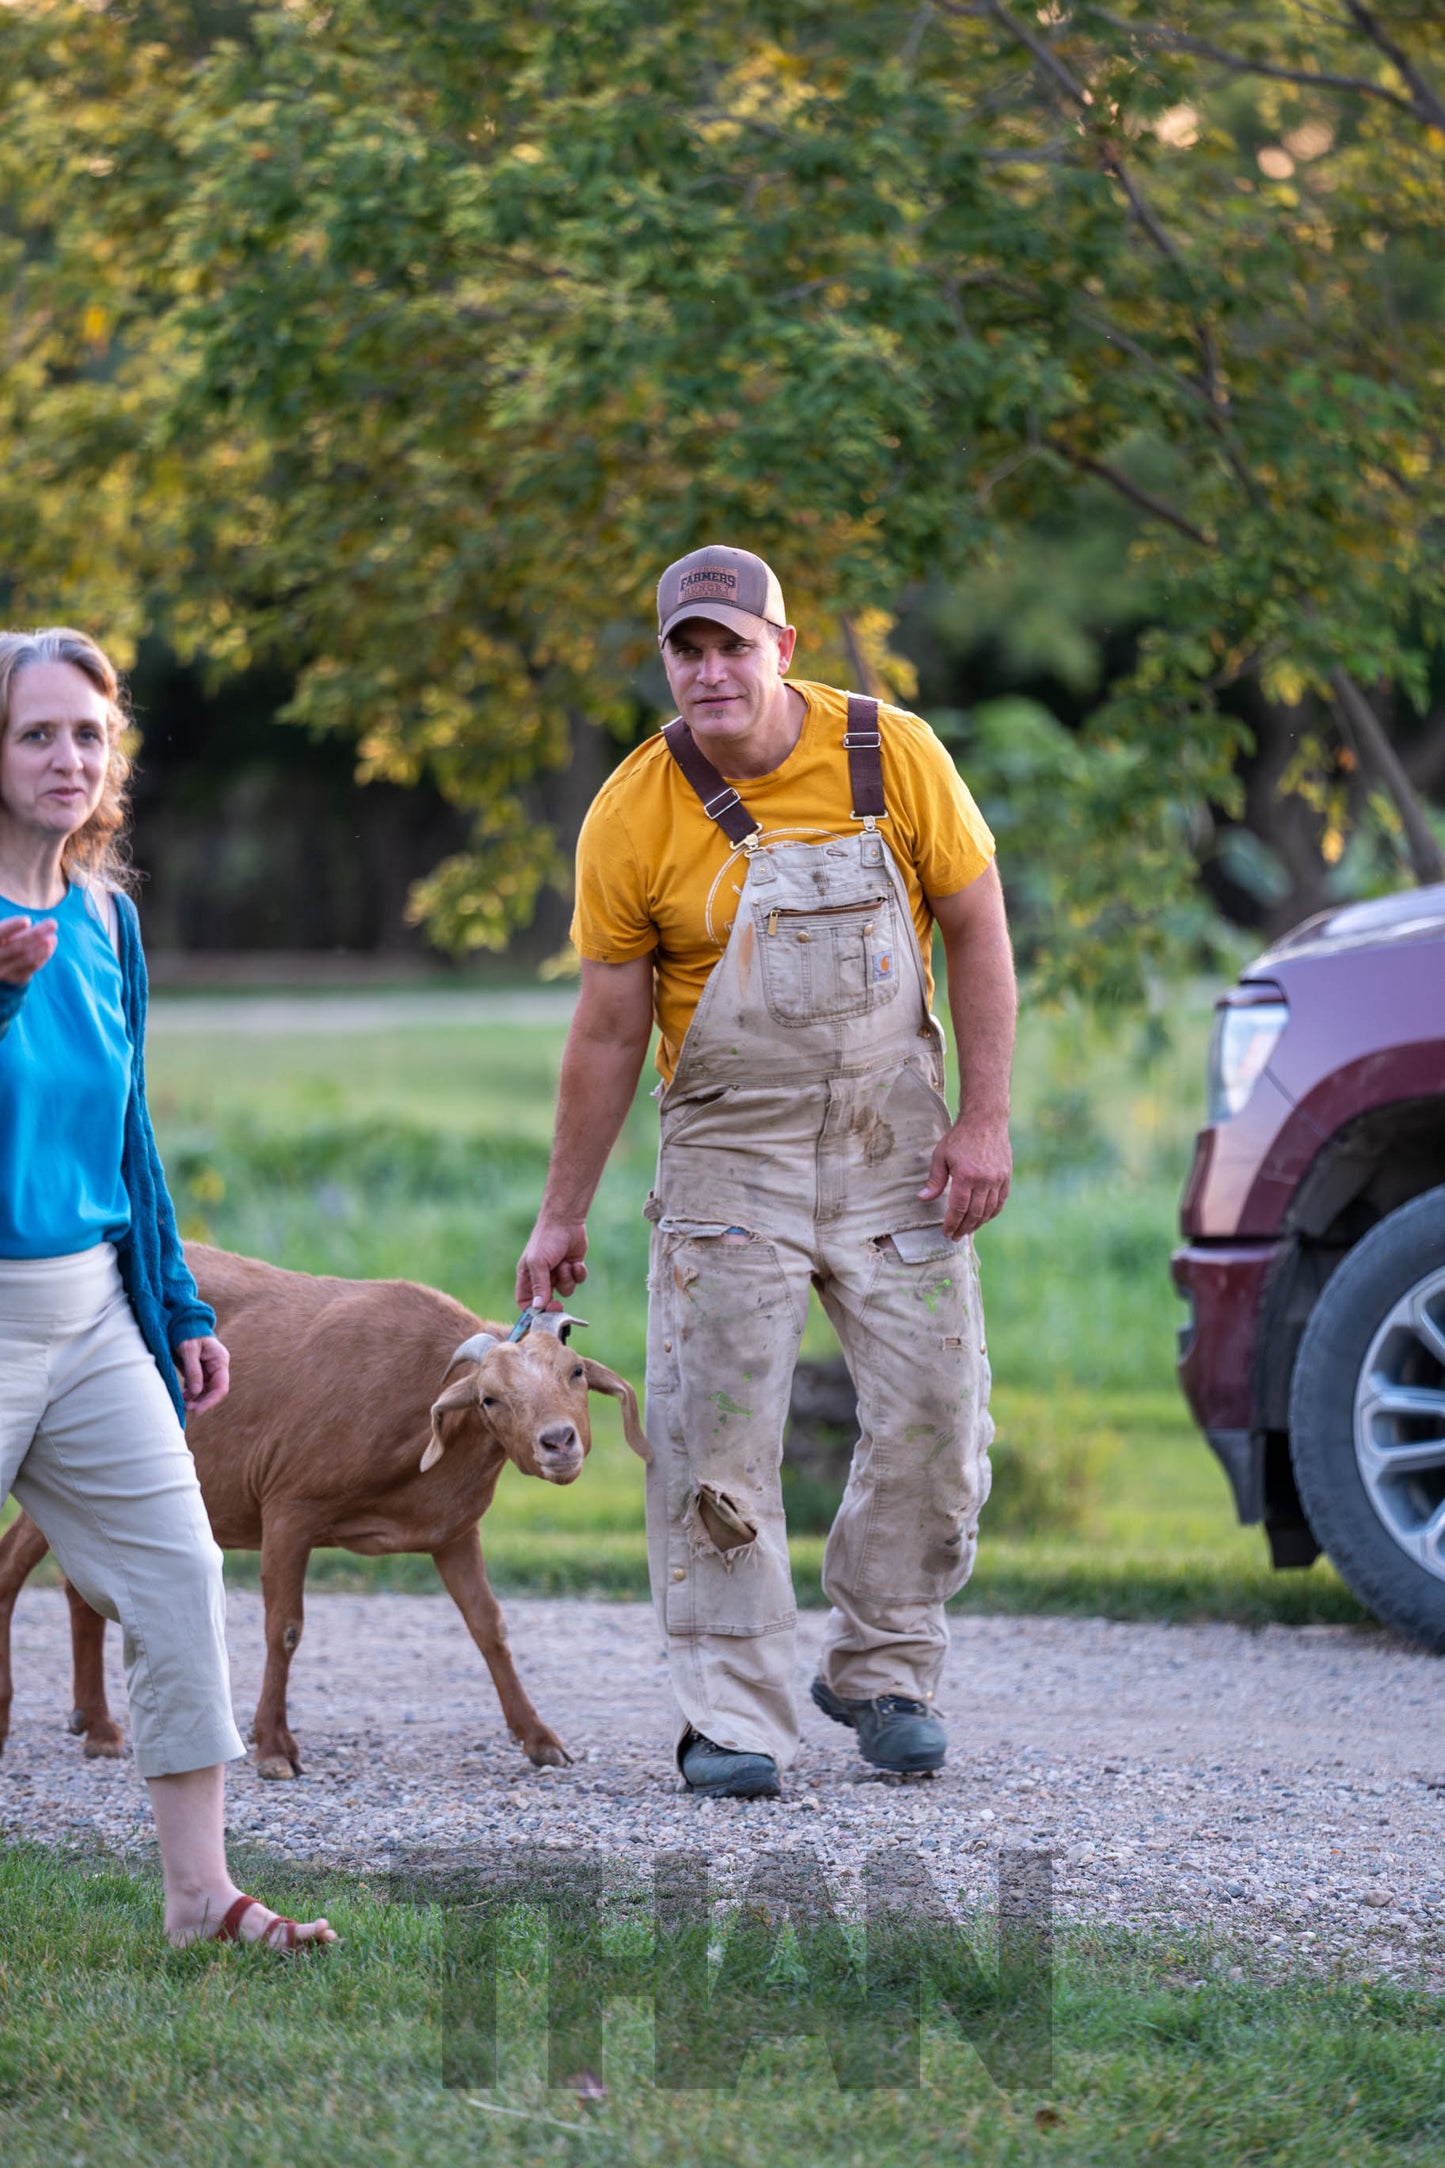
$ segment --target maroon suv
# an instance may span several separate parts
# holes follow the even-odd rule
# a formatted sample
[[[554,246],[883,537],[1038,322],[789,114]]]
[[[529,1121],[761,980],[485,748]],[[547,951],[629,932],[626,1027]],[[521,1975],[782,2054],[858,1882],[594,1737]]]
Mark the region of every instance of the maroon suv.
[[[1217,1007],[1209,1060],[1208,1125],[1200,1133],[1180,1212],[1185,1245],[1173,1255],[1173,1276],[1192,1313],[1180,1336],[1179,1375],[1191,1408],[1229,1476],[1241,1521],[1264,1523],[1276,1567],[1308,1566],[1323,1548],[1357,1596],[1388,1624],[1445,1652],[1445,885],[1335,910],[1307,921],[1257,960]]]

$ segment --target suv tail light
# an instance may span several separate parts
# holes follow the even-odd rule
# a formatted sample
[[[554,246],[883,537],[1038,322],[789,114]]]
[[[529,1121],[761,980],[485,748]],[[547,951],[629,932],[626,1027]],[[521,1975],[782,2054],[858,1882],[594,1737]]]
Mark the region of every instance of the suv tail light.
[[[1243,1108],[1289,1021],[1288,1003],[1279,987],[1262,984],[1239,988],[1217,1007],[1210,1045],[1207,1074],[1207,1118],[1211,1125],[1237,1115]]]

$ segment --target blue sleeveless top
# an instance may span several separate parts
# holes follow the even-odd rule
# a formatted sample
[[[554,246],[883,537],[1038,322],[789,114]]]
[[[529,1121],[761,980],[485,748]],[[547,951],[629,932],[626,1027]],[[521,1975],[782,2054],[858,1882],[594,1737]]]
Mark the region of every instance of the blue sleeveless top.
[[[121,967],[97,902],[73,884],[55,909],[41,912],[0,897],[0,917],[54,918],[58,928],[57,951],[34,978],[0,1043],[0,1258],[34,1259],[69,1255],[124,1238],[131,1224],[131,1207],[122,1175],[126,1114],[132,1086],[134,1052],[126,1021]]]

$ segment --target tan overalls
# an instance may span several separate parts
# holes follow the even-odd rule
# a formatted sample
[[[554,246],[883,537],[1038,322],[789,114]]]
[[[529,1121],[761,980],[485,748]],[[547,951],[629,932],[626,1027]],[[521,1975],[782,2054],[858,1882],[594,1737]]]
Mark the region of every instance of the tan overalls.
[[[680,756],[674,723],[668,742],[714,818],[747,852],[747,874],[729,943],[706,985],[663,1100],[650,1262],[647,1426],[655,1453],[646,1488],[650,1570],[682,1722],[724,1747],[769,1753],[782,1766],[796,1753],[794,1603],[779,1475],[791,1381],[812,1285],[837,1331],[858,1395],[861,1434],[824,1557],[823,1586],[831,1606],[820,1670],[841,1697],[934,1696],[948,1639],[943,1604],[969,1577],[989,1478],[989,1373],[974,1245],[942,1235],[945,1200],[919,1200],[934,1146],[948,1127],[941,1030],[927,1008],[926,981],[904,883],[871,811],[861,834],[820,843],[760,846],[757,827],[689,738]],[[875,708],[850,702],[855,808],[883,807]],[[859,783],[859,719],[872,723],[872,799]]]

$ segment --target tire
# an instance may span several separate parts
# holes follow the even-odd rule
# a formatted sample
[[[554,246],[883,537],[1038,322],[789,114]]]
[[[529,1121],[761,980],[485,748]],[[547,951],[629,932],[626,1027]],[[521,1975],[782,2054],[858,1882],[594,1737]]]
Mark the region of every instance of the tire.
[[[1384,1219],[1351,1251],[1327,1283],[1304,1332],[1293,1374],[1290,1407],[1290,1450],[1298,1491],[1311,1529],[1353,1593],[1382,1621],[1437,1652],[1445,1653],[1445,1186],[1424,1193]]]

